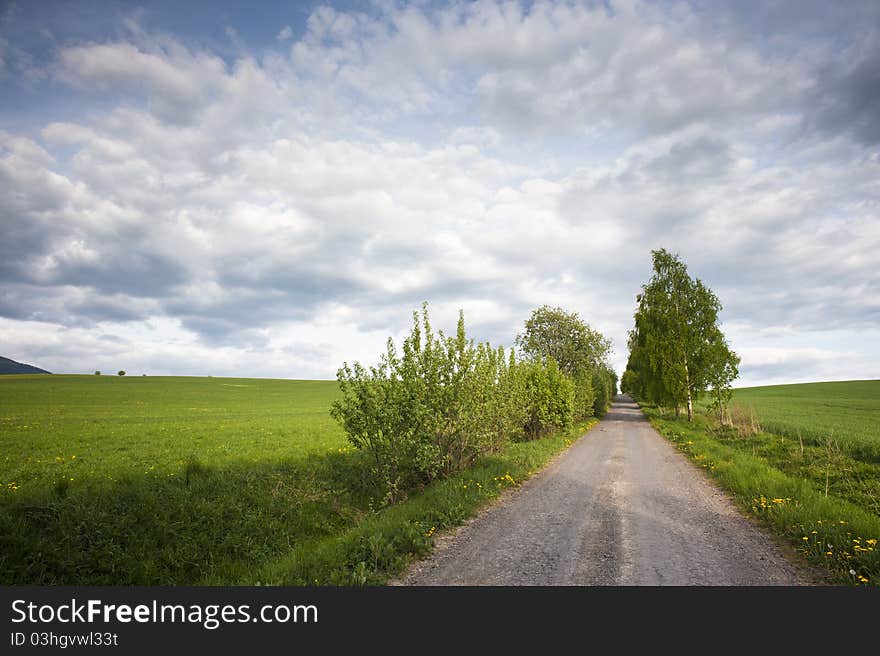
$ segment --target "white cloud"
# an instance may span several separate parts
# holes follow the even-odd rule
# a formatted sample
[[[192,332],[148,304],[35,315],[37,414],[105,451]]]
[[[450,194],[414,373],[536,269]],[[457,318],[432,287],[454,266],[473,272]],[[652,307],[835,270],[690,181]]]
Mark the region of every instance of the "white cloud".
[[[129,43],[90,44],[65,48],[59,53],[58,74],[62,79],[87,89],[147,95],[157,116],[164,120],[175,122],[185,122],[192,119],[194,113],[218,90],[213,85],[224,79],[225,67],[221,58],[205,53],[194,54],[175,41],[167,41],[165,46],[157,46],[151,51],[145,51]]]
[[[531,309],[545,303],[569,307],[615,339],[615,366],[623,368],[635,294],[650,274],[650,248],[670,247],[721,296],[734,337],[750,382],[810,374],[838,376],[840,361],[859,370],[857,353],[808,342],[836,329],[848,340],[880,319],[880,275],[877,270],[880,161],[860,135],[808,117],[807,102],[824,78],[815,71],[823,43],[801,43],[803,58],[762,51],[681,6],[614,3],[613,9],[539,2],[529,8],[486,0],[459,6],[389,8],[372,15],[323,7],[311,13],[300,40],[288,24],[260,58],[243,51],[231,61],[169,35],[151,35],[136,25],[124,40],[65,45],[59,51],[55,75],[82,97],[102,100],[88,116],[59,109],[35,134],[0,133],[0,220],[8,237],[0,246],[0,339],[35,364],[59,371],[141,367],[151,373],[200,373],[331,377],[343,359],[373,359],[389,333],[399,335],[421,300],[430,300],[440,326],[452,327],[459,306],[477,336],[509,344]],[[768,345],[779,333],[807,341],[796,346]],[[842,65],[841,80],[863,69]]]
[[[285,25],[279,32],[276,38],[279,41],[285,41],[291,38],[293,34],[293,31],[290,25]]]

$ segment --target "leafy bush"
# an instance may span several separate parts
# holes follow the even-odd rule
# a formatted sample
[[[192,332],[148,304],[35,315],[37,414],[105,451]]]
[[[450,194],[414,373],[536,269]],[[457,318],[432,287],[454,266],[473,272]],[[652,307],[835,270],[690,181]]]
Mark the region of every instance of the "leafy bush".
[[[616,380],[613,373],[606,366],[593,370],[592,375],[592,383],[595,391],[594,406],[594,415],[598,417],[604,416],[611,403],[613,395],[616,390]]]
[[[556,428],[562,428],[570,425],[573,417],[574,395],[574,385],[571,379],[560,371],[554,359],[548,358],[546,362],[532,361],[523,362],[518,365],[524,384],[524,401],[526,412],[524,435],[525,439],[536,439]]]
[[[573,419],[576,421],[581,421],[595,415],[595,409],[594,405],[596,398],[596,392],[593,385],[592,376],[588,371],[583,371],[575,375],[572,380],[574,388],[573,409]]]
[[[551,428],[569,425],[572,417],[573,385],[552,360],[546,364],[517,362],[512,351],[507,358],[503,348],[494,349],[487,343],[476,344],[466,337],[463,314],[459,316],[456,334],[448,337],[441,331],[434,335],[425,303],[421,315],[413,312],[413,325],[399,352],[391,338],[378,365],[367,368],[358,363],[342,365],[337,374],[342,396],[332,407],[331,414],[341,423],[352,445],[369,453],[373,479],[381,486],[386,502],[395,503],[408,489],[463,470],[484,454],[495,452],[508,440],[517,437],[538,437]]]

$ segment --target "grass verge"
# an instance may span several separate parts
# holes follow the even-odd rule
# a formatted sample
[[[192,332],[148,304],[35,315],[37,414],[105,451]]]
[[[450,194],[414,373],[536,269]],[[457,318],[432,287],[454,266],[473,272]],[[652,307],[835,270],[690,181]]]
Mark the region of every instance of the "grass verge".
[[[751,514],[801,554],[809,563],[827,571],[833,583],[880,586],[880,516],[852,502],[817,488],[817,482],[777,467],[766,457],[762,457],[751,442],[746,447],[725,441],[712,433],[708,418],[697,416],[694,423],[664,415],[655,407],[642,405],[643,410],[655,428],[696,464],[703,468],[724,488],[731,492],[742,509]]]
[[[565,431],[534,441],[508,444],[501,452],[482,459],[466,471],[431,485],[400,503],[369,515],[355,527],[339,535],[304,544],[282,557],[243,577],[238,583],[245,585],[381,585],[404,570],[413,560],[427,556],[432,551],[435,534],[463,523],[507,489],[520,485],[599,421],[594,419]]]

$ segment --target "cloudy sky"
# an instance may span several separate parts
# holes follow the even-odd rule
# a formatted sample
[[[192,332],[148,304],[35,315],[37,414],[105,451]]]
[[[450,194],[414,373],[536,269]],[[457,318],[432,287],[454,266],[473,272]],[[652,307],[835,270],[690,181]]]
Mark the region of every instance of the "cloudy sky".
[[[374,363],[389,335],[400,337],[422,299],[430,302],[435,326],[452,328],[460,307],[474,337],[509,346],[532,309],[544,303],[572,310],[615,341],[614,365],[622,371],[637,292],[650,275],[650,249],[676,251],[723,302],[723,328],[742,359],[741,384],[880,377],[880,3],[869,1],[607,2],[396,2],[351,0],[341,3],[162,2],[2,0],[0,18],[0,354],[63,373],[124,370],[150,374],[332,378],[343,360]]]

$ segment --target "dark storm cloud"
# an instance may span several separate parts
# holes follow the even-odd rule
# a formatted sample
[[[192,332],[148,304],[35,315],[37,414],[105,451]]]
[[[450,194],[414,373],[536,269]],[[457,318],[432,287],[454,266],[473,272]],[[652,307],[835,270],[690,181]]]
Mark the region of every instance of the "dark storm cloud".
[[[831,134],[847,134],[869,146],[880,144],[880,37],[879,35],[865,52],[855,52],[850,55],[820,71],[815,89],[806,108],[804,123],[807,129],[819,130]]]
[[[713,0],[688,0],[698,14],[706,17],[721,29],[732,32],[740,39],[752,45],[769,49],[776,48],[800,48],[804,42],[815,42],[820,39],[830,37],[839,42],[845,42],[850,35],[874,28],[880,23],[880,5],[874,0],[849,0],[845,3],[836,3],[825,0],[740,0],[728,3],[720,3]]]
[[[51,322],[68,326],[90,327],[99,322],[134,322],[146,320],[160,311],[160,304],[153,299],[133,297],[127,294],[106,294],[87,287],[79,288],[71,285],[57,286],[22,284],[5,280],[0,291],[0,317],[29,321]]]
[[[637,170],[638,174],[655,181],[667,184],[693,184],[697,182],[718,180],[729,172],[733,164],[730,145],[722,139],[703,136],[686,141],[673,143],[666,152],[645,161]]]
[[[0,280],[5,282],[24,281],[31,277],[28,261],[35,256],[45,254],[50,241],[50,236],[45,226],[36,221],[16,221],[8,214],[0,216],[0,225],[2,225],[2,235],[0,235]]]
[[[102,252],[100,261],[94,262],[78,262],[64,263],[53,270],[50,278],[52,282],[91,288],[99,293],[114,294],[122,293],[127,295],[139,297],[160,297],[168,294],[175,285],[179,285],[190,278],[185,264],[167,255],[145,252],[128,252],[126,244],[120,244],[117,252]]]
[[[151,311],[155,311],[155,307],[147,306],[139,306],[129,303],[124,300],[117,300],[96,294],[93,298],[87,297],[82,301],[68,304],[67,308],[73,316],[86,317],[95,322],[130,322],[144,320],[150,316]]]

